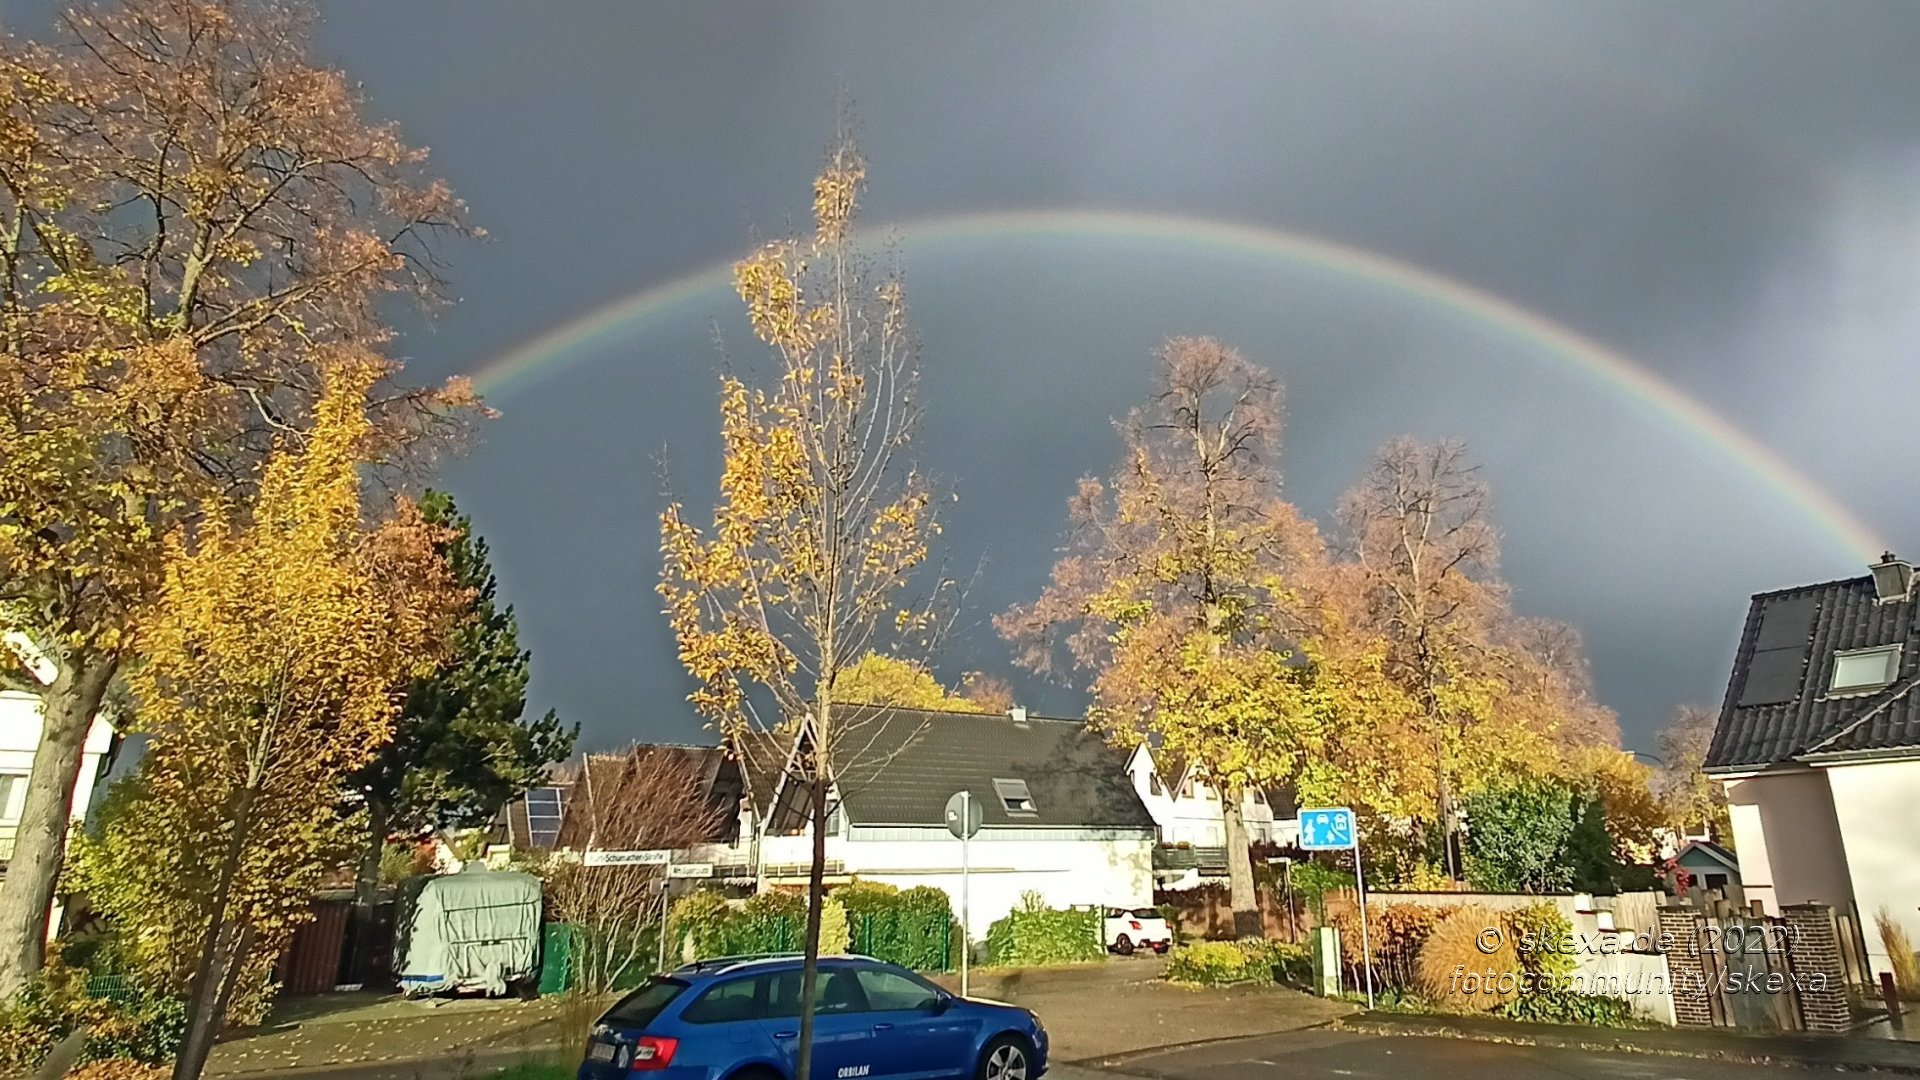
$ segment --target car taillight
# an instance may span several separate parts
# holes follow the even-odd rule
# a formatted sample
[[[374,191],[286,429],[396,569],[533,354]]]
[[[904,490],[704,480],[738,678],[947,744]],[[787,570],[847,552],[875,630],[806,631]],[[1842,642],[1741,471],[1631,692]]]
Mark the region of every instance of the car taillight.
[[[1136,920],[1130,920],[1129,926],[1134,930],[1137,931],[1142,929],[1142,924]]]
[[[630,1072],[663,1070],[669,1066],[677,1049],[677,1039],[665,1037],[649,1036],[641,1036],[635,1046],[630,1065]]]

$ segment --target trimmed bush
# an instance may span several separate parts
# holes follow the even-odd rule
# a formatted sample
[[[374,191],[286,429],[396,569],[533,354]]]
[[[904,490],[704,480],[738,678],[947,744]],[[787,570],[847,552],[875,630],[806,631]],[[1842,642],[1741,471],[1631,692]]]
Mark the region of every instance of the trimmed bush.
[[[990,926],[986,940],[988,965],[1025,966],[1100,960],[1106,957],[1105,945],[1101,939],[1102,915],[1099,909],[1075,910],[1046,908],[1038,893],[1030,892],[1023,896],[1021,906]]]
[[[1202,941],[1176,947],[1169,957],[1166,977],[1169,981],[1204,986],[1220,986],[1251,982],[1273,982],[1278,968],[1293,974],[1299,965],[1309,960],[1305,948],[1259,939],[1244,939],[1236,942]]]
[[[672,909],[670,931],[676,940],[689,944],[692,959],[803,951],[804,947],[807,907],[804,897],[794,892],[762,891],[736,907],[728,904],[716,890],[700,890],[682,898]],[[820,952],[825,955],[849,952],[848,918],[837,898],[828,896],[822,909]]]
[[[855,882],[835,890],[832,896],[845,906],[852,931],[851,950],[918,971],[941,971],[951,967],[958,947],[955,937],[957,929],[945,891],[925,885],[903,890],[881,883]]]

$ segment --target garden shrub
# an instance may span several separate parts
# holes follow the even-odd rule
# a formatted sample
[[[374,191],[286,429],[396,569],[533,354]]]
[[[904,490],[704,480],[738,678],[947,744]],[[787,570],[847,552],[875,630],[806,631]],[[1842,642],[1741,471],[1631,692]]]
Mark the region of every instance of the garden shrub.
[[[1630,1005],[1625,999],[1578,992],[1563,988],[1534,989],[1499,1007],[1495,1012],[1512,1019],[1532,1022],[1614,1027],[1634,1026]]]
[[[1291,977],[1308,958],[1305,948],[1252,938],[1233,942],[1202,941],[1175,947],[1169,958],[1166,977],[1171,981],[1206,986],[1219,986],[1250,982],[1273,982],[1278,969],[1285,969]]]
[[[1368,911],[1366,944],[1370,946],[1376,987],[1402,991],[1412,988],[1417,982],[1418,955],[1433,927],[1450,908],[1438,908],[1415,904],[1370,905]],[[1348,985],[1364,985],[1364,973],[1361,968],[1363,942],[1357,913],[1342,912],[1328,921],[1338,930],[1343,963]]]
[[[1099,909],[1075,910],[1047,908],[1037,892],[1024,893],[1020,906],[990,926],[987,935],[987,963],[994,965],[1039,965],[1104,959],[1107,951],[1101,937],[1102,915]]]
[[[960,944],[956,941],[957,929],[945,891],[924,885],[905,890],[882,884],[857,881],[835,890],[831,897],[841,903],[847,911],[853,951],[916,970],[939,971],[951,967]]]
[[[1433,924],[1417,955],[1415,987],[1427,1000],[1439,1006],[1464,1011],[1489,1011],[1515,997],[1523,970],[1518,949],[1510,934],[1505,933],[1502,914],[1480,906],[1463,906],[1449,910]],[[1488,941],[1482,936],[1488,927],[1503,928],[1497,948],[1490,952],[1483,950]]]
[[[1355,888],[1355,878],[1352,873],[1315,862],[1304,862],[1292,866],[1290,873],[1291,886],[1296,897],[1300,898],[1317,919],[1324,921],[1326,917],[1325,898],[1327,893]]]
[[[700,889],[674,904],[670,917],[675,940],[690,943],[693,959],[803,951],[807,910],[805,898],[796,893],[773,890],[761,892],[737,906],[729,905],[717,891]],[[822,909],[820,952],[824,955],[843,953],[849,950],[848,919],[840,901],[829,895]]]
[[[187,1013],[182,1001],[131,987],[114,1000],[92,997],[86,993],[86,972],[66,965],[57,953],[49,958],[48,965],[13,998],[0,1006],[0,1075],[30,1072],[65,1037],[83,1025],[89,1033],[79,1060],[89,1062],[118,1058],[153,1064],[171,1063],[185,1035]]]
[[[124,1058],[113,1058],[93,1062],[67,1073],[65,1080],[168,1080],[173,1070],[166,1066],[148,1064]]]

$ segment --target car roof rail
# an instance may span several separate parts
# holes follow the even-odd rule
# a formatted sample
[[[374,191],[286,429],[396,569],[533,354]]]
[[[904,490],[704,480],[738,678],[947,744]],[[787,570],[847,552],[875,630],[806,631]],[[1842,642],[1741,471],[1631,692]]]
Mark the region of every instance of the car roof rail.
[[[693,974],[717,972],[751,964],[804,959],[804,953],[792,952],[770,952],[766,953],[738,954],[697,960],[673,969],[673,974]],[[885,962],[871,956],[854,953],[821,954],[820,960],[861,960],[879,963]]]

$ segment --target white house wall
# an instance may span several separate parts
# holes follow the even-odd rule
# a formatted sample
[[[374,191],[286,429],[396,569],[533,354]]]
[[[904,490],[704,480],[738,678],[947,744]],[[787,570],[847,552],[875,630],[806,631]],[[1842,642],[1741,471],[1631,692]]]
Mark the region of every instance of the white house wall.
[[[24,691],[0,690],[0,774],[24,777],[30,774],[41,735],[40,698]],[[105,721],[95,719],[83,748],[83,758],[72,801],[72,818],[84,818],[91,803],[102,759],[112,746],[112,729]],[[24,784],[13,784],[9,805],[0,806],[0,829],[9,830],[17,823],[24,794]]]
[[[1725,786],[1745,897],[1762,901],[1766,912],[1777,914],[1781,905],[1820,901],[1845,913],[1854,899],[1848,871],[1848,853],[1842,849],[1834,799],[1825,772],[1811,769],[1726,780]]]
[[[990,925],[1014,909],[1027,891],[1037,892],[1050,908],[1080,905],[1139,907],[1152,905],[1152,837],[1127,831],[1059,830],[1059,836],[1031,839],[1032,830],[988,830],[971,840],[967,927],[971,939],[983,940]],[[827,859],[842,864],[842,874],[905,888],[929,886],[947,891],[957,918],[960,911],[961,843],[940,828],[855,828],[856,838],[828,837]],[[761,856],[764,865],[804,865],[811,859],[810,839],[805,836],[775,836],[766,839]]]
[[[1224,814],[1221,798],[1205,785],[1191,784],[1192,795],[1178,797],[1164,784],[1160,793],[1153,792],[1153,764],[1149,753],[1135,753],[1130,760],[1129,773],[1137,794],[1159,828],[1161,842],[1168,844],[1188,844],[1200,847],[1224,847]],[[1243,797],[1243,818],[1251,841],[1257,843],[1287,843],[1297,838],[1291,829],[1283,828],[1278,832],[1271,807],[1250,792]]]
[[[1850,874],[1869,958],[1876,973],[1889,970],[1889,957],[1877,931],[1876,916],[1883,908],[1904,926],[1910,940],[1920,944],[1920,834],[1915,831],[1916,801],[1920,799],[1920,761],[1906,761],[1834,766],[1823,770],[1831,790],[1832,804],[1845,850],[1845,864]]]

